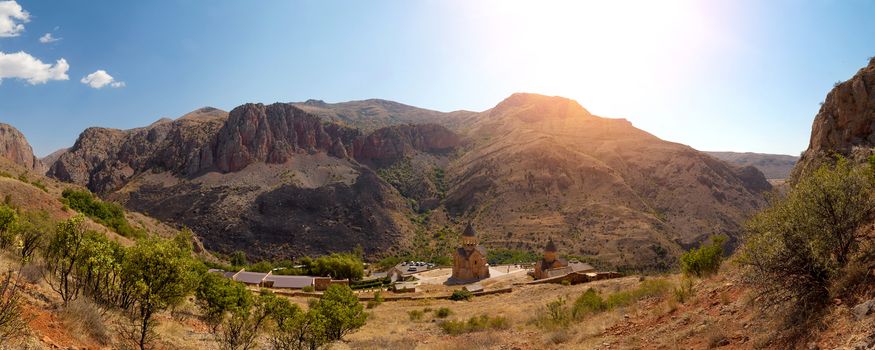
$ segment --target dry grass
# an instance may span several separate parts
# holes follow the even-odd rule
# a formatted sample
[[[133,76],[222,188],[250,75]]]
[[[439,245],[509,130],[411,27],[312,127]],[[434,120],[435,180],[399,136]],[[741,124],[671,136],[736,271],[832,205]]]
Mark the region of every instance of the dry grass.
[[[112,336],[105,322],[102,310],[96,305],[92,303],[83,297],[81,297],[68,303],[61,312],[61,318],[65,326],[75,335],[82,335],[102,345],[107,345],[113,342]]]

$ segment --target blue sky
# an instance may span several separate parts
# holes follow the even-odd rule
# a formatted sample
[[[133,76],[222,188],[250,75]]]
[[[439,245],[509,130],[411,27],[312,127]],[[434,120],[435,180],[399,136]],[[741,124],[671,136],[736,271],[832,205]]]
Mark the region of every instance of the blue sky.
[[[17,0],[28,16],[0,38],[0,54],[23,53],[51,66],[62,58],[69,66],[63,79],[57,68],[44,83],[19,79],[0,63],[0,120],[22,129],[40,156],[73,143],[80,132],[90,126],[129,128],[147,125],[162,117],[177,117],[205,105],[228,110],[244,102],[289,102],[315,98],[333,102],[380,97],[439,111],[488,109],[515,91],[536,92],[573,98],[599,116],[628,118],[638,127],[667,140],[688,144],[698,149],[797,154],[807,147],[811,123],[820,103],[836,81],[848,79],[875,54],[875,1],[613,1],[609,2],[549,1],[48,1]],[[102,70],[120,87],[113,87],[104,75],[86,85],[81,79]],[[43,43],[39,39],[48,33],[57,41]],[[0,35],[4,29],[0,7]]]

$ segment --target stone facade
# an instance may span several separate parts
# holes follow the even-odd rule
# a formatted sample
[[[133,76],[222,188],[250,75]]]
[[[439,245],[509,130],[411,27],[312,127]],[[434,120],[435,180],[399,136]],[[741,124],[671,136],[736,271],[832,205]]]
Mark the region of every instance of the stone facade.
[[[453,260],[454,260],[452,275],[448,283],[468,283],[487,278],[490,276],[489,270],[489,266],[486,260],[486,251],[479,243],[474,230],[470,222],[463,234],[462,241],[462,246],[456,249]]]
[[[551,239],[546,245],[543,258],[535,264],[534,273],[533,275],[535,279],[542,279],[550,277],[548,273],[549,270],[557,269],[561,269],[568,266],[568,263],[565,259],[557,258],[557,250],[554,243]]]

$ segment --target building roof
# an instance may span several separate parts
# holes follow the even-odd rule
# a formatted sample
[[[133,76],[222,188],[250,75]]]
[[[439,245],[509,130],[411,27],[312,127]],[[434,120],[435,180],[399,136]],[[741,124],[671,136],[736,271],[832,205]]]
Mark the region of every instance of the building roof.
[[[269,275],[266,273],[241,271],[234,275],[234,280],[240,282],[248,284],[259,284]]]
[[[592,272],[597,270],[592,266],[588,264],[574,261],[574,262],[569,263],[569,267],[571,268],[573,272]]]
[[[545,247],[545,251],[548,252],[557,252],[557,248],[552,239],[550,239],[546,245]]]
[[[469,222],[464,232],[463,231],[463,236],[468,237],[476,237],[476,232],[473,227],[471,223]]]
[[[272,288],[278,288],[301,289],[305,287],[314,285],[314,278],[309,276],[276,275],[269,275],[264,280],[268,282],[272,282]]]
[[[476,292],[480,292],[484,291],[484,289],[482,285],[478,284],[473,284],[469,285],[462,288],[468,291],[473,293]]]
[[[463,247],[458,247],[457,249],[457,253],[461,256],[467,259],[468,257],[476,251],[477,252],[478,252],[485,260],[487,256],[487,252],[486,250],[483,246],[479,245],[477,245],[474,250],[471,251],[470,255],[467,250]]]

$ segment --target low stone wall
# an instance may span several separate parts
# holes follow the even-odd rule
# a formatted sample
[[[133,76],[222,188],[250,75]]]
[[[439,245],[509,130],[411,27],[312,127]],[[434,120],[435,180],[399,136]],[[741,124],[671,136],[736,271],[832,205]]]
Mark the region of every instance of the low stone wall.
[[[535,284],[552,283],[556,284],[569,283],[573,285],[575,284],[586,283],[594,281],[617,278],[624,276],[617,272],[580,273],[573,272],[566,275],[537,280],[526,283],[527,284]]]

